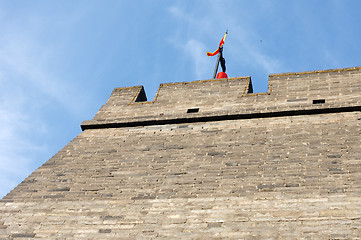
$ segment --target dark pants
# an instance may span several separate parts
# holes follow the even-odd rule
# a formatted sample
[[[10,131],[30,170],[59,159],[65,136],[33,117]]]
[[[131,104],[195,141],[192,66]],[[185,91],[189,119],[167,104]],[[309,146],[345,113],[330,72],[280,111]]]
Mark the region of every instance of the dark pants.
[[[222,68],[222,72],[226,72],[225,59],[223,57],[223,53],[222,55],[223,50],[221,47],[219,51],[220,57],[220,63]]]

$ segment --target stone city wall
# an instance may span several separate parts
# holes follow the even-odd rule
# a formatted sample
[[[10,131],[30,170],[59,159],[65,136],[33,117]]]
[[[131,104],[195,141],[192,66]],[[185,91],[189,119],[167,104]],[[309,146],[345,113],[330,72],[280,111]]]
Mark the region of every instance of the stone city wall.
[[[270,76],[269,93],[251,94],[250,77],[161,85],[154,102],[135,102],[142,88],[115,89],[108,101],[92,120],[83,122],[84,131],[26,179],[0,201],[0,239],[36,238],[51,239],[296,239],[358,239],[361,234],[361,123],[360,103],[361,73],[360,68],[353,68],[304,73],[276,74]],[[188,109],[200,108],[198,112],[187,113]]]

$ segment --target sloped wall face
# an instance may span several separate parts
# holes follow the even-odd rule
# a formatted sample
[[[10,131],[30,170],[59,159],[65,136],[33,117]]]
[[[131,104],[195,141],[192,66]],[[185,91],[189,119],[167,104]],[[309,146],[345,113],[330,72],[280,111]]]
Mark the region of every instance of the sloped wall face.
[[[361,236],[360,134],[361,130],[361,112],[348,112],[310,115],[193,123],[156,126],[85,130],[56,155],[31,175],[0,202],[0,238],[15,238],[20,237],[54,239],[204,239],[293,239],[306,238],[315,239],[355,239]]]

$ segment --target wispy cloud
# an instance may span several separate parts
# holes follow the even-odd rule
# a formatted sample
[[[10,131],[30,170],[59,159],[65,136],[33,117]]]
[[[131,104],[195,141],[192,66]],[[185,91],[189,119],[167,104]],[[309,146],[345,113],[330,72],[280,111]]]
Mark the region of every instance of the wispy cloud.
[[[15,81],[21,80],[17,84],[12,86],[12,89],[26,86],[30,90],[38,91],[41,94],[46,97],[54,100],[65,107],[72,114],[76,114],[79,109],[76,109],[75,106],[69,96],[78,96],[77,94],[73,94],[76,85],[62,79],[57,76],[48,69],[49,63],[58,57],[56,55],[48,52],[41,46],[42,42],[37,42],[27,35],[20,34],[16,32],[9,32],[8,30],[6,38],[0,39],[0,63],[1,65],[0,70],[2,73],[3,78],[10,78],[15,75],[16,75]],[[24,96],[28,96],[31,94],[27,94]]]
[[[193,66],[196,78],[201,79],[209,73],[209,67],[211,63],[210,58],[207,58],[205,54],[206,53],[206,49],[205,45],[201,42],[194,39],[190,39],[183,47],[183,50],[191,62],[190,65]]]
[[[51,52],[43,46],[48,42],[44,39],[44,25],[18,24],[19,20],[7,19],[9,21],[1,21],[0,26],[2,33],[0,37],[0,143],[0,182],[0,198],[38,166],[42,162],[47,159],[37,159],[38,162],[34,162],[34,156],[49,157],[49,147],[45,140],[37,140],[49,132],[50,126],[49,116],[44,117],[42,110],[52,104],[63,110],[63,114],[78,116],[84,105],[84,101],[79,100],[88,98],[82,93],[76,91],[77,84],[57,76],[51,63],[64,60],[58,57],[60,49],[53,48]],[[21,17],[23,21],[38,22],[37,16],[29,15]],[[26,29],[27,25],[32,29]]]
[[[187,42],[182,49],[185,54],[191,57],[192,63],[195,67],[195,73],[198,78],[205,77],[204,73],[209,72],[210,61],[206,57],[205,52],[214,50],[223,35],[223,31],[230,29],[230,34],[226,41],[226,47],[233,45],[231,52],[226,48],[226,52],[229,62],[238,65],[247,65],[252,66],[269,73],[273,73],[282,69],[282,64],[280,60],[263,52],[258,44],[261,38],[257,32],[245,22],[235,13],[236,9],[232,9],[226,6],[219,7],[221,3],[217,1],[197,6],[208,14],[198,14],[202,11],[193,11],[195,14],[188,12],[180,5],[172,6],[169,10],[172,16],[185,24],[189,27],[183,30],[183,34],[178,34],[177,36],[173,36],[172,41],[175,47],[179,48],[182,43]],[[210,43],[213,42],[213,45],[206,46],[205,43]]]
[[[38,129],[41,129],[43,123],[35,121],[31,118],[26,110],[26,103],[23,101],[28,101],[27,97],[22,94],[22,91],[10,91],[6,93],[2,91],[0,107],[0,162],[1,166],[0,171],[0,197],[4,195],[20,181],[23,178],[27,175],[29,171],[34,170],[34,167],[31,167],[32,162],[31,161],[30,152],[42,152],[46,151],[46,147],[42,146],[28,138],[27,135],[36,125]]]

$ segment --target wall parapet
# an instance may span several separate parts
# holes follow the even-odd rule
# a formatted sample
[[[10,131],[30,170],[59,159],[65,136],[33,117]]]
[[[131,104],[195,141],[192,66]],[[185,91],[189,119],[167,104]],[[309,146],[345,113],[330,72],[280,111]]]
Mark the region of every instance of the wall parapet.
[[[251,77],[240,77],[189,82],[171,83],[161,84],[153,100],[148,102],[143,86],[138,86],[122,88],[115,88],[106,104],[101,108],[92,120],[84,121],[81,126],[83,130],[107,126],[133,126],[139,124],[158,124],[170,122],[183,122],[201,121],[205,119],[229,118],[229,116],[256,116],[264,114],[272,114],[289,112],[312,111],[332,111],[329,109],[357,109],[361,104],[360,91],[361,93],[361,67],[311,71],[303,72],[271,74],[269,78],[268,91],[263,93],[253,93]]]

